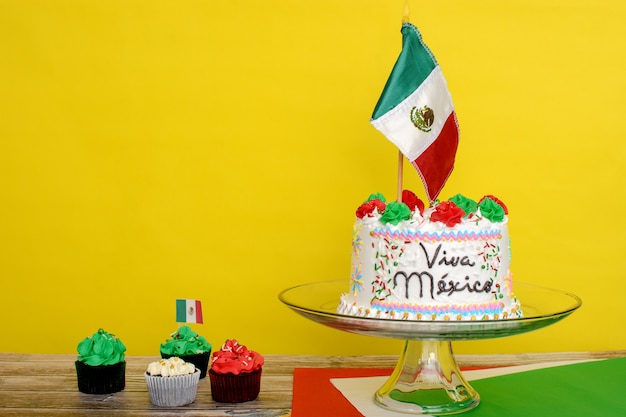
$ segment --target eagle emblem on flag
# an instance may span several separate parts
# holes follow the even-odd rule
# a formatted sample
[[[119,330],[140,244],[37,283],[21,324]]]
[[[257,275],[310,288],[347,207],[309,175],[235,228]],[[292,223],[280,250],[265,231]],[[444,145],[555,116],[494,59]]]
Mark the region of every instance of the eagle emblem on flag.
[[[415,127],[424,132],[428,132],[431,130],[434,120],[434,111],[430,108],[425,105],[419,109],[417,106],[412,107],[410,114],[411,121]]]

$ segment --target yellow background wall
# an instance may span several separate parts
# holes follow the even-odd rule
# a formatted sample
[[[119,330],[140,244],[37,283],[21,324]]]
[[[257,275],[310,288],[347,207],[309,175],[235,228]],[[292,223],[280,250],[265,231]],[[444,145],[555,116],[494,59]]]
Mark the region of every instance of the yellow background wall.
[[[72,353],[81,339],[102,327],[120,336],[131,354],[158,354],[158,345],[175,329],[174,298],[202,299],[206,324],[191,326],[217,346],[231,336],[263,353],[360,355],[399,353],[400,341],[347,334],[312,323],[289,311],[276,297],[283,288],[314,281],[348,278],[353,212],[372,191],[395,196],[397,149],[368,124],[371,113],[399,51],[403,0],[320,0],[158,1],[0,0],[0,234],[1,324],[0,351]],[[440,197],[447,198],[459,192],[476,199],[487,193],[499,196],[509,207],[515,279],[572,292],[583,298],[584,306],[568,319],[540,331],[503,339],[455,344],[458,353],[609,350],[626,348],[624,297],[626,293],[626,217],[624,185],[626,170],[626,59],[625,2],[618,0],[411,1],[411,16],[441,64],[455,103],[461,128],[461,142],[454,173]],[[425,196],[417,175],[409,166],[404,175],[405,186]]]

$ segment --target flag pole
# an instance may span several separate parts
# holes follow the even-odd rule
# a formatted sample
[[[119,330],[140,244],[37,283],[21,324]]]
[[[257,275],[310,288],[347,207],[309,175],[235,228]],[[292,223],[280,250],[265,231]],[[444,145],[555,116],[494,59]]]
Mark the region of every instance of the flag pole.
[[[398,165],[397,192],[397,202],[402,202],[402,193],[403,185],[402,187],[403,175],[403,155],[401,151],[399,151],[398,154]]]
[[[403,185],[402,187],[403,175],[403,155],[400,150],[398,153],[398,161],[397,194],[397,201],[400,202],[402,201],[402,193]],[[409,22],[409,0],[405,0],[403,7],[403,13],[402,22],[403,24]]]
[[[404,23],[408,23],[409,21],[409,0],[405,0],[404,2],[403,9],[403,15],[402,22]]]

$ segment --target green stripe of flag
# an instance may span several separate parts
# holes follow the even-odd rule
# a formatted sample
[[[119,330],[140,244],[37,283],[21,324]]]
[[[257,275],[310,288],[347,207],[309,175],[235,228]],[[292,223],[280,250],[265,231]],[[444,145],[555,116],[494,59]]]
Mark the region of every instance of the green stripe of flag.
[[[176,302],[176,322],[179,323],[183,323],[187,321],[186,314],[187,309],[186,304],[186,299],[177,299]]]
[[[417,28],[412,23],[404,23],[401,30],[403,41],[402,50],[396,62],[372,115],[372,119],[376,119],[389,111],[395,107],[405,99],[420,86],[438,64],[435,58],[427,46],[423,43],[421,35]]]

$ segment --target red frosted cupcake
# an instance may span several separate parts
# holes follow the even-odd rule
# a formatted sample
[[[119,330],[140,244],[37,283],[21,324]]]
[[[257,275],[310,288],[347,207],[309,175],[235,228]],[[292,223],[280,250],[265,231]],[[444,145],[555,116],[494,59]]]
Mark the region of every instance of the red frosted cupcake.
[[[263,356],[256,352],[250,350],[233,339],[225,342],[219,351],[213,352],[209,374],[211,386],[211,392],[213,400],[218,402],[235,403],[249,401],[256,399],[260,391],[261,374],[264,361]]]

